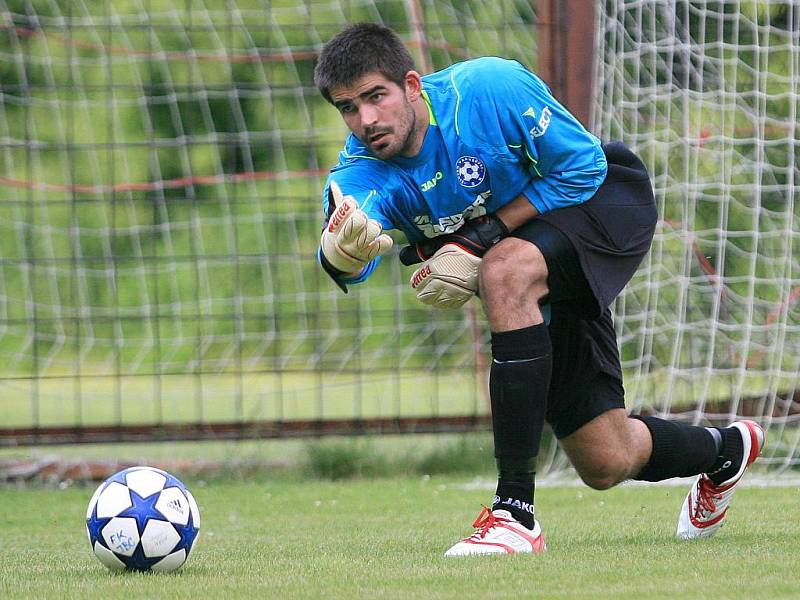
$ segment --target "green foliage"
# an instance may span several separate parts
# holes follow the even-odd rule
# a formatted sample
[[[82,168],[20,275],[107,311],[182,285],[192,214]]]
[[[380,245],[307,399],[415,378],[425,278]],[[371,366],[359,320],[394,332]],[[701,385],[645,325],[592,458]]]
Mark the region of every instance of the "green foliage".
[[[313,476],[323,479],[336,480],[357,477],[371,477],[385,475],[389,472],[389,463],[387,457],[368,439],[355,439],[318,441],[309,443],[307,447],[308,459],[308,468]]]
[[[392,443],[383,437],[379,443],[371,438],[316,441],[307,445],[307,469],[315,477],[332,480],[365,477],[416,474],[427,476],[443,474],[490,475],[495,467],[490,434],[472,433],[455,436],[438,436],[434,439],[415,439],[413,443]]]
[[[449,474],[461,474],[474,476],[493,473],[495,466],[491,436],[487,434],[467,434],[453,439],[449,439],[428,449],[423,447],[413,455],[415,471],[419,473],[432,475]]]

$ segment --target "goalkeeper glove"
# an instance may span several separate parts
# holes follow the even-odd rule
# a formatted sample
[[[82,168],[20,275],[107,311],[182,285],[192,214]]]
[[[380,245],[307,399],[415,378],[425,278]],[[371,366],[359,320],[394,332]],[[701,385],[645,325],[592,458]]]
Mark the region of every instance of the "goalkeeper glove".
[[[378,221],[369,218],[365,212],[359,208],[357,201],[351,196],[344,196],[336,182],[331,180],[329,191],[329,200],[332,210],[329,220],[322,232],[320,244],[320,261],[324,269],[346,293],[346,288],[341,281],[341,276],[354,276],[361,272],[368,263],[391,249],[394,241],[386,234],[382,233],[382,227]]]
[[[439,248],[413,275],[411,279],[411,285],[420,301],[437,308],[456,308],[461,306],[465,303],[478,291],[478,270],[482,259],[458,245],[448,243]]]
[[[400,252],[400,260],[404,265],[409,266],[429,259],[435,252],[446,244],[454,244],[461,247],[468,252],[478,257],[482,257],[489,248],[508,235],[508,230],[504,223],[495,214],[489,214],[468,221],[456,232],[425,240],[402,248]]]
[[[414,244],[403,248],[400,253],[401,263],[408,265],[426,261],[412,276],[411,285],[420,301],[438,308],[454,308],[462,305],[478,292],[478,270],[483,256],[488,249],[502,239],[508,234],[508,229],[496,215],[487,215],[469,221],[456,232]]]

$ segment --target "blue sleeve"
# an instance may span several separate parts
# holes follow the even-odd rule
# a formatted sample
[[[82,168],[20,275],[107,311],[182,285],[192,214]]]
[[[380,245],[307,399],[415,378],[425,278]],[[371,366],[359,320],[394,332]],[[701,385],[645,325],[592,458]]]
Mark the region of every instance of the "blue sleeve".
[[[366,212],[369,218],[377,220],[384,229],[391,229],[392,225],[381,209],[383,205],[380,189],[373,173],[374,169],[362,168],[343,168],[348,166],[340,164],[332,170],[323,189],[322,202],[324,218],[323,228],[327,226],[332,210],[329,201],[330,180],[335,180],[344,194],[354,196],[362,210]],[[337,284],[356,284],[365,281],[379,265],[381,257],[377,257],[366,265],[357,278],[349,277],[328,273],[337,280]],[[317,259],[322,265],[321,247],[317,252]],[[346,291],[346,285],[340,287]]]
[[[471,103],[470,125],[477,129],[476,134],[483,146],[491,148],[496,157],[517,160],[527,168],[530,178],[522,193],[542,213],[558,208],[581,203],[591,198],[607,176],[607,163],[599,140],[585,129],[578,120],[557,101],[542,80],[516,62],[499,59],[490,59],[481,67],[493,71],[490,78],[487,73],[476,81],[483,81],[481,93],[475,95]]]
[[[346,284],[345,287],[344,291],[346,292],[346,285],[349,284],[356,284],[365,281],[378,266],[382,257],[378,256],[367,264],[358,277],[337,276],[336,279],[343,284]],[[322,265],[321,247],[317,249],[317,259],[319,264]]]

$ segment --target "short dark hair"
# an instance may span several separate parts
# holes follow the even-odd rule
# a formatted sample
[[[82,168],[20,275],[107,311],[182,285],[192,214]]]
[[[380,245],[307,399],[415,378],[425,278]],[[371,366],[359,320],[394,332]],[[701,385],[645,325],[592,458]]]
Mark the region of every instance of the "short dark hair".
[[[387,27],[373,23],[356,23],[348,26],[335,36],[323,47],[314,71],[315,84],[325,99],[332,103],[330,92],[335,87],[351,84],[370,72],[379,72],[389,80],[403,87],[406,73],[415,69],[413,58],[396,33]]]

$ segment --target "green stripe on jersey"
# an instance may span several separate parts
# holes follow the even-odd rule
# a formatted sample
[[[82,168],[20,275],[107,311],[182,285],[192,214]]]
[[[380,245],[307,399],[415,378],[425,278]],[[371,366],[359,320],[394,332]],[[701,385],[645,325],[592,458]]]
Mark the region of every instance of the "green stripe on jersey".
[[[432,109],[432,107],[429,96],[425,90],[422,90],[421,94],[425,102],[428,109],[429,117],[429,123],[434,126],[438,126],[438,124]]]

